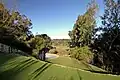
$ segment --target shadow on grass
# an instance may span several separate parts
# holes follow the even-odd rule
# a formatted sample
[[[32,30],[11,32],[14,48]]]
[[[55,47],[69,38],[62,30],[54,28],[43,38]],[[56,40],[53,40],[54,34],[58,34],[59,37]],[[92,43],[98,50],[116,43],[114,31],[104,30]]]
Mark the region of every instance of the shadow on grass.
[[[0,73],[0,80],[14,80],[14,77],[27,67],[31,66],[26,64],[28,64],[28,62],[32,59],[28,59],[26,60],[21,62],[16,64],[16,63],[13,62],[12,65],[9,63],[10,64],[5,64],[7,65],[11,66],[10,65],[12,66],[13,65],[17,65],[13,67],[12,68],[10,67],[7,68],[9,69],[1,72]],[[32,63],[34,62],[31,63],[34,64],[36,62]],[[9,60],[9,59],[8,58],[8,60]],[[4,66],[4,65],[3,64],[3,66]]]
[[[13,75],[11,74],[16,74],[13,69],[10,69],[4,72],[0,73],[0,80],[13,80]]]
[[[32,79],[34,80],[35,79],[41,75],[43,71],[44,71],[52,65],[53,64],[47,63],[46,63],[43,65],[35,71],[32,73],[31,78]],[[33,78],[32,76],[33,74]]]
[[[111,72],[103,71],[97,71],[84,69],[85,71],[89,71],[93,73],[94,73],[107,74],[116,75],[120,75],[120,74],[116,74]]]
[[[11,68],[12,67],[8,67],[8,69],[4,71],[4,70],[0,72],[0,80],[14,80],[15,76],[19,74],[19,73],[32,65],[37,63],[38,62],[40,61],[35,61],[30,58],[31,59],[23,60],[23,61],[19,63],[14,63],[13,61],[12,65],[10,64],[11,63],[5,64],[10,66],[14,65],[15,65],[15,66]],[[52,65],[50,63],[46,63],[41,66],[37,68],[39,69],[35,70],[30,76],[34,79],[33,80],[40,76],[40,74],[48,68],[50,68],[48,67]],[[9,59],[13,58],[14,57],[7,58],[5,56],[3,57],[7,59],[5,59],[5,60],[1,62],[4,64],[4,62],[9,61]],[[26,78],[28,76],[26,73]]]
[[[10,54],[1,54],[0,52],[0,66],[3,65],[3,64],[11,59],[18,57],[19,56],[14,56]]]
[[[45,62],[50,63],[54,64],[51,62],[46,60]]]
[[[80,73],[77,69],[78,77],[79,75],[79,80],[82,80],[82,76],[81,78]]]

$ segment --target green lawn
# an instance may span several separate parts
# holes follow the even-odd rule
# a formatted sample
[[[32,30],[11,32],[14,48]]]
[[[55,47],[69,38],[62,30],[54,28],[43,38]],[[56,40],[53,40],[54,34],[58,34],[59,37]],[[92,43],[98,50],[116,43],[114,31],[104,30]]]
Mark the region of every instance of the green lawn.
[[[35,59],[31,57],[20,56],[6,55],[0,55],[0,80],[120,80],[120,76],[114,76],[103,74],[94,73],[73,68],[65,66],[58,65],[50,63],[40,61]]]
[[[59,58],[51,59],[46,60],[52,63],[57,64],[58,64],[71,67],[76,68],[87,70],[98,71],[105,71],[100,68],[94,66],[86,63],[82,61],[79,61],[76,59],[68,57],[57,57]]]

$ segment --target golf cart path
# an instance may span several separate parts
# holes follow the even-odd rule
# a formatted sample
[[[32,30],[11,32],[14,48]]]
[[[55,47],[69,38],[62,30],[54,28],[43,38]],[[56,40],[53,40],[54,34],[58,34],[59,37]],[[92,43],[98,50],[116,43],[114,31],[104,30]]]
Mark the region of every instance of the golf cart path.
[[[56,54],[46,53],[46,59],[51,59],[58,58],[60,56]]]

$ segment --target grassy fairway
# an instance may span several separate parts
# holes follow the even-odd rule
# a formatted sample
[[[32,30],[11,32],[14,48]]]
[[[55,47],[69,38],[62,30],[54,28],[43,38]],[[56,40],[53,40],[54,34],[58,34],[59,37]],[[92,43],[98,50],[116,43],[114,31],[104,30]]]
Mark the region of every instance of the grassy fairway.
[[[8,56],[4,55],[0,55],[0,80],[120,80],[120,76],[114,76],[102,74],[94,73],[86,71],[80,70],[82,69],[77,69],[70,67],[59,65],[54,64],[45,62],[39,61],[33,58],[29,57],[20,56],[6,55]]]
[[[73,58],[67,57],[57,57],[59,58],[52,59],[48,59],[49,62],[56,64],[58,64],[71,67],[81,69],[87,70],[100,71],[105,71],[99,68],[86,63],[82,61],[79,61]]]

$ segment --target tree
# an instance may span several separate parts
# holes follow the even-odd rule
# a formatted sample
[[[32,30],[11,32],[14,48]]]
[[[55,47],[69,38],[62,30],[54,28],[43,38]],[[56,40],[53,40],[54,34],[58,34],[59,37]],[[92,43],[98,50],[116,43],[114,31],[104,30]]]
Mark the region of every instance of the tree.
[[[40,35],[36,35],[36,37],[39,37],[44,39],[45,48],[46,47],[50,47],[51,43],[51,38],[46,34],[42,34]]]
[[[40,37],[36,36],[30,40],[29,43],[30,47],[34,49],[40,50],[40,49],[44,48],[44,44],[42,43],[44,43],[44,39]]]
[[[6,8],[5,7],[1,2],[0,5],[0,42],[8,45],[13,46],[19,49],[26,50],[24,49],[26,46],[26,49],[28,52],[27,47],[31,53],[30,47],[29,49],[27,45],[26,43],[25,45],[25,42],[29,37],[32,33],[31,33],[30,29],[32,24],[30,19],[28,19],[25,15],[21,15],[19,12],[11,11]],[[24,47],[24,48],[22,47],[23,45]]]
[[[6,9],[3,4],[0,4],[1,8],[0,6],[1,10],[0,8],[0,18],[1,16],[0,21],[0,27],[2,33],[4,33],[0,35],[3,37],[4,36],[11,36],[11,35],[15,37],[17,37],[15,38],[21,41],[24,41],[30,34],[31,36],[31,30],[30,32],[31,26],[32,24],[30,19],[29,19],[24,15],[22,15],[18,12],[12,11],[12,12]]]
[[[42,35],[37,35],[29,40],[28,42],[30,46],[33,50],[33,56],[37,57],[40,50],[42,50],[44,48],[49,48],[51,45],[51,41],[50,37],[46,34],[40,34]]]
[[[102,21],[102,27],[101,27],[97,30],[101,30],[102,32],[99,36],[94,39],[94,43],[92,47],[93,47],[94,51],[96,51],[96,54],[99,56],[102,56],[101,59],[103,66],[105,66],[104,69],[110,72],[117,73],[119,73],[120,75],[120,42],[119,44],[120,36],[120,0],[116,0],[118,1],[116,2],[113,0],[104,0],[105,6],[105,11],[103,16],[101,17]],[[99,58],[101,57],[97,57]]]
[[[79,47],[82,46],[89,45],[91,42],[92,35],[93,33],[92,34],[94,27],[96,27],[95,15],[97,11],[98,8],[96,2],[95,1],[91,1],[91,2],[88,6],[88,8],[84,15],[79,15],[77,20],[76,23],[75,23],[72,31],[69,31],[69,35],[73,44],[74,45]]]

